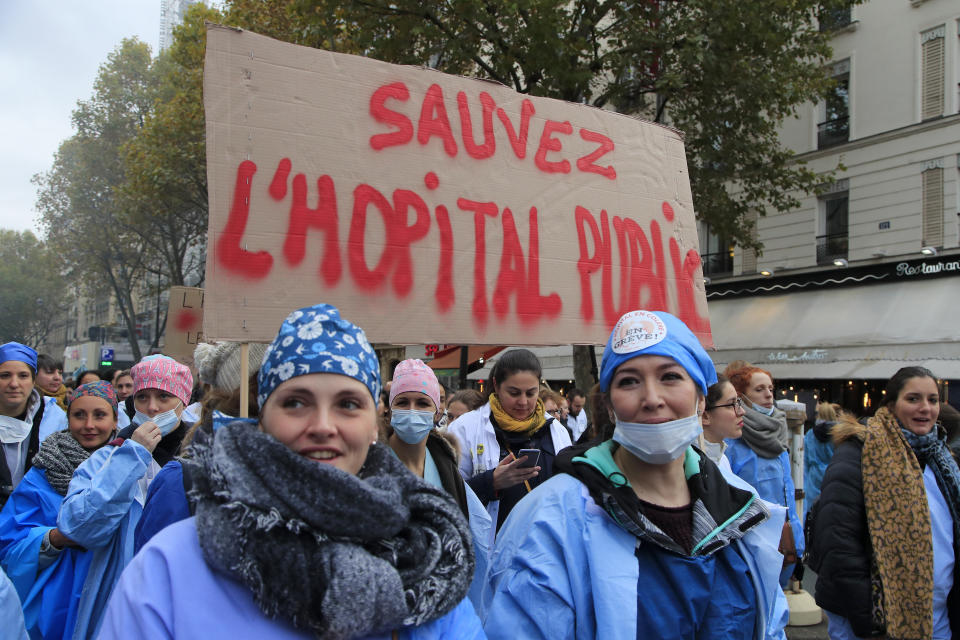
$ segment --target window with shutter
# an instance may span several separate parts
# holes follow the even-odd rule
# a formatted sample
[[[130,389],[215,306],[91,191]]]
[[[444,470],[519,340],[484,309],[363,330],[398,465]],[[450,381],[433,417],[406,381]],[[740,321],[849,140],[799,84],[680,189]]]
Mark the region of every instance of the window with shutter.
[[[757,269],[757,261],[756,250],[751,248],[742,248],[742,255],[741,273],[755,273]],[[755,210],[747,215],[749,221],[752,222],[751,239],[756,240],[757,236],[757,224],[758,216]]]
[[[945,92],[944,88],[945,76],[945,26],[941,26],[921,34],[922,58],[921,81],[921,119],[925,120],[943,115]]]
[[[938,167],[925,170],[922,174],[922,247],[930,246],[938,248],[943,248],[943,206],[944,202],[943,193],[943,169]]]

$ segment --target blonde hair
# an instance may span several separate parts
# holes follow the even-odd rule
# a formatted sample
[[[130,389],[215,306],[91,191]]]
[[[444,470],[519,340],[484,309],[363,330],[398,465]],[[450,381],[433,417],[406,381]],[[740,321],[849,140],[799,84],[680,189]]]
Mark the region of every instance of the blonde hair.
[[[834,407],[831,403],[821,402],[817,406],[817,418],[827,422],[837,422],[837,413]]]

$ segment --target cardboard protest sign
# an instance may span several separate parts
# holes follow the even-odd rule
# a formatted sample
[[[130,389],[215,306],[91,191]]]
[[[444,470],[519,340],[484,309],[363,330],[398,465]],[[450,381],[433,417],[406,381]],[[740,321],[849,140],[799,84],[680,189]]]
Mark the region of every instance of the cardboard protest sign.
[[[712,346],[690,189],[681,134],[671,129],[592,107],[520,94],[498,84],[293,45],[234,29],[211,25],[208,31],[204,89],[210,210],[204,331],[209,340],[271,341],[284,317],[294,309],[321,301],[337,305],[344,316],[363,327],[372,341],[391,343],[510,344],[530,345],[603,343],[622,312],[640,308],[670,311],[684,320],[706,345]]]
[[[163,353],[190,367],[193,363],[194,351],[198,343],[205,341],[202,330],[204,318],[204,289],[200,288],[180,286],[172,286],[169,291],[168,311],[165,335],[165,344]]]

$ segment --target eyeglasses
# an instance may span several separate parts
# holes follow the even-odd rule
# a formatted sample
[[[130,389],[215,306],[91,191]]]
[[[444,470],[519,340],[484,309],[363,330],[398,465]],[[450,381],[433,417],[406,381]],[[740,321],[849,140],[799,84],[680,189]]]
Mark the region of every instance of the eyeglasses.
[[[724,404],[720,404],[709,407],[705,410],[711,410],[716,408],[727,407],[732,407],[736,413],[745,413],[745,406],[741,398],[737,398],[736,400],[730,403]]]

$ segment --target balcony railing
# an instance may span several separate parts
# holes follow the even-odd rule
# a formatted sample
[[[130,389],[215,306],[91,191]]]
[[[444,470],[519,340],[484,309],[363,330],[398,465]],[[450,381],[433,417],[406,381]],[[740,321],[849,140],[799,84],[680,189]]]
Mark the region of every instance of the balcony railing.
[[[847,232],[836,234],[817,236],[817,265],[832,264],[835,259],[846,259],[848,255],[848,246],[849,240]]]
[[[844,143],[849,140],[849,117],[843,117],[834,119],[818,124],[818,148],[824,148]]]
[[[819,15],[819,31],[826,32],[836,30],[850,25],[852,21],[851,8],[847,7],[838,9],[822,10]]]
[[[717,276],[732,275],[733,271],[733,258],[728,250],[723,252],[703,254],[701,255],[702,267],[704,276]]]

